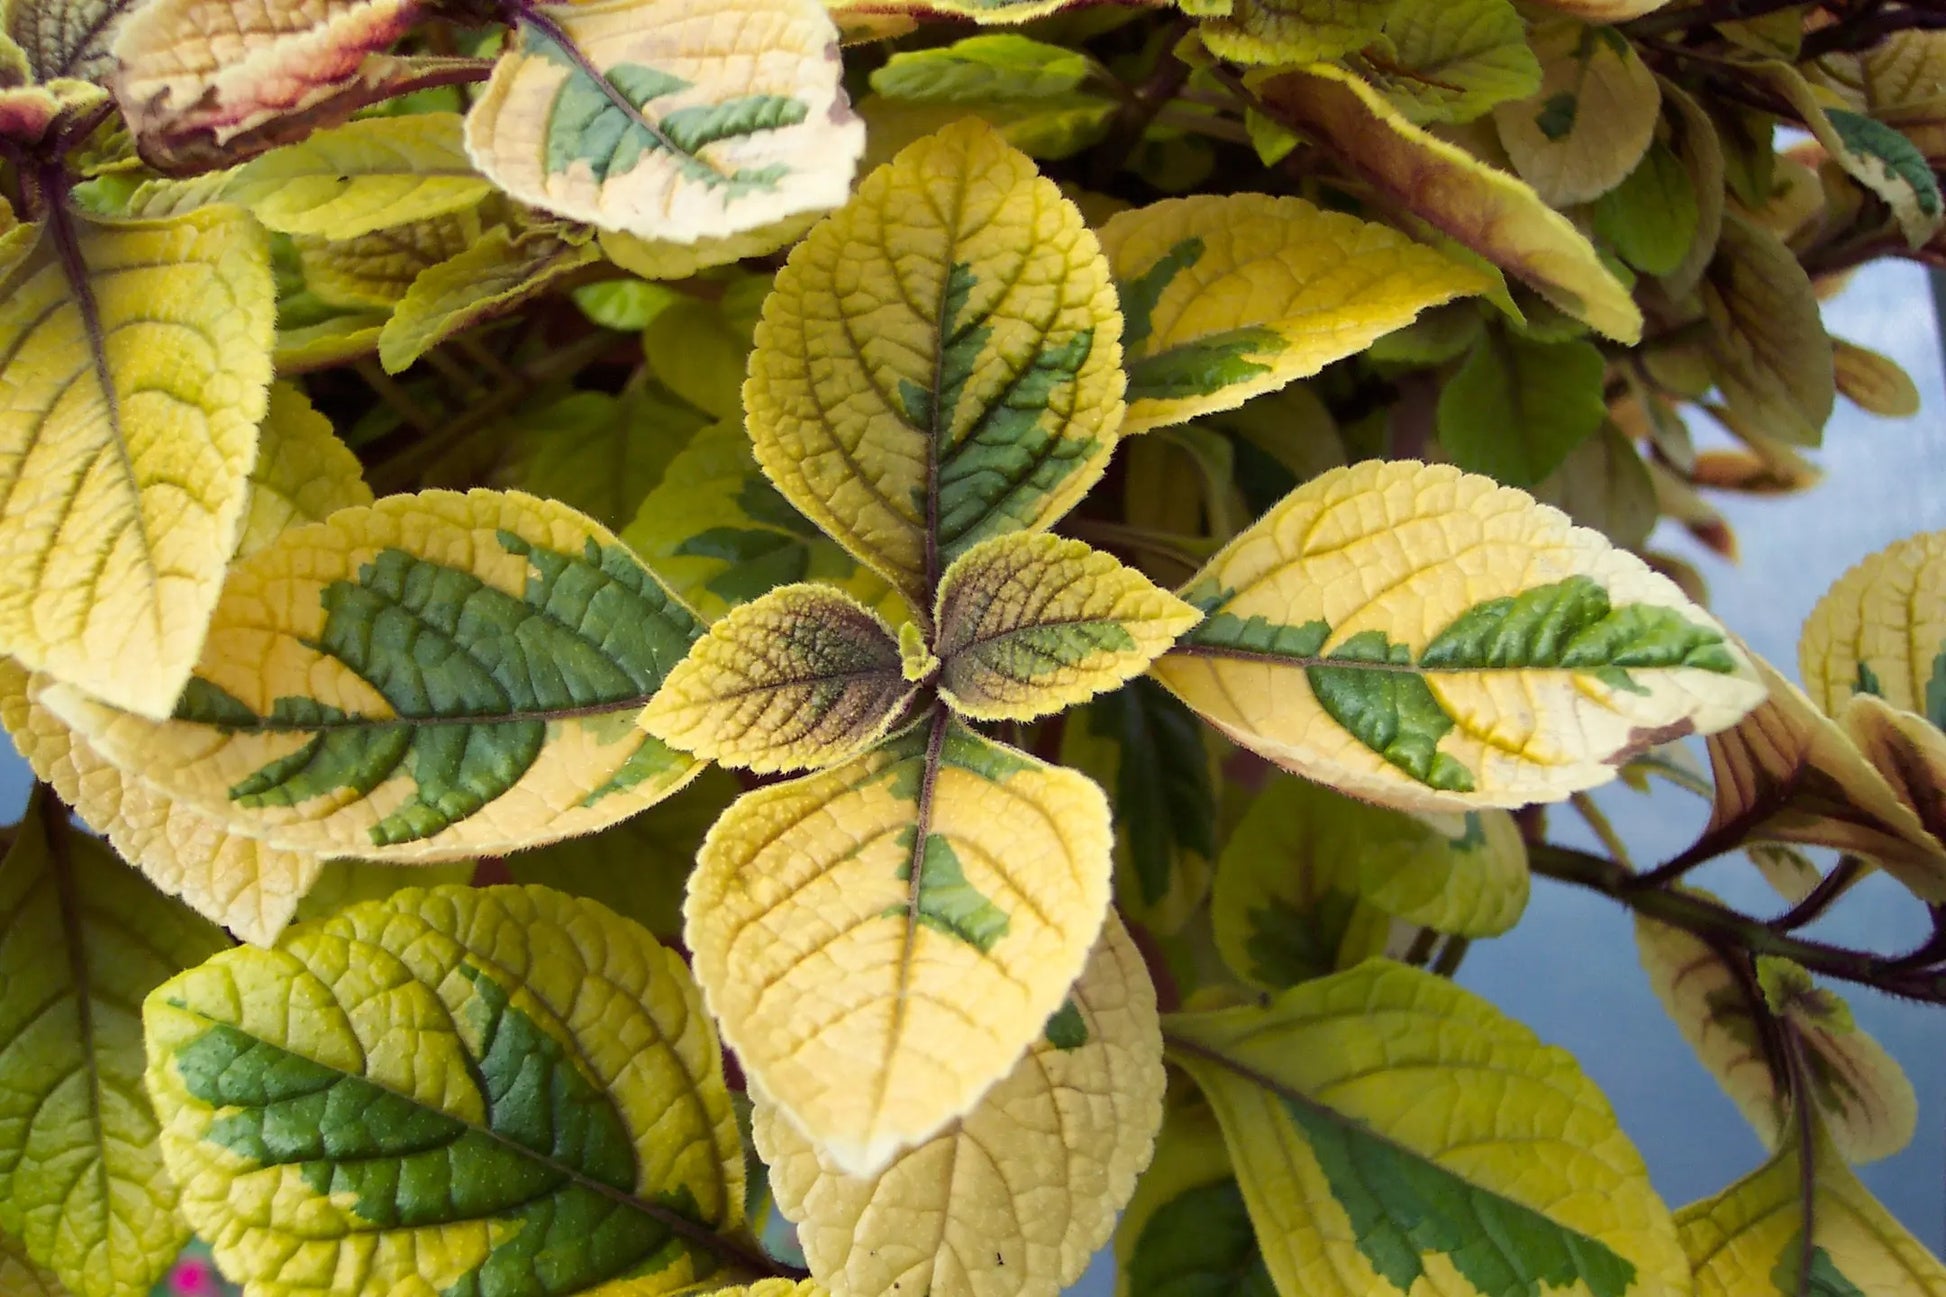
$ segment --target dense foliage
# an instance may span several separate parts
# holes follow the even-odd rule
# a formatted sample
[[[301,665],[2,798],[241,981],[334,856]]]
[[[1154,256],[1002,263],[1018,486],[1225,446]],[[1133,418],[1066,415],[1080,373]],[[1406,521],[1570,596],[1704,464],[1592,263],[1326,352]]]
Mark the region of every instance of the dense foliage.
[[[1907,1144],[1918,1107],[1898,1064],[1855,1026],[1833,980],[1946,1004],[1946,532],[1866,558],[1818,604],[1791,683],[1712,618],[1697,570],[1653,544],[1660,519],[1735,554],[1710,493],[1806,490],[1835,400],[1909,416],[1919,394],[1889,359],[1825,334],[1818,299],[1875,257],[1945,263],[1946,13],[1913,0],[1180,0],[1179,6],[1022,0],[0,0],[0,719],[40,781],[0,860],[0,1293],[143,1294],[194,1233],[250,1294],[1053,1296],[1112,1238],[1125,1295],[1946,1297],[1946,1269],[1874,1202],[1849,1168]],[[1772,1155],[1717,1196],[1673,1211],[1578,1064],[1450,979],[1469,946],[1519,922],[1533,874],[1606,893],[1633,910],[1645,975]],[[1936,934],[1915,951],[1848,950],[1798,933],[1873,870],[1904,884]],[[1669,782],[1710,806],[1694,846],[1641,871],[1588,790]],[[1778,914],[1739,914],[1684,879],[1736,851],[1777,887]],[[1585,817],[1607,856],[1551,841],[1548,815]],[[1688,423],[1707,416],[1737,448],[1698,450]]]

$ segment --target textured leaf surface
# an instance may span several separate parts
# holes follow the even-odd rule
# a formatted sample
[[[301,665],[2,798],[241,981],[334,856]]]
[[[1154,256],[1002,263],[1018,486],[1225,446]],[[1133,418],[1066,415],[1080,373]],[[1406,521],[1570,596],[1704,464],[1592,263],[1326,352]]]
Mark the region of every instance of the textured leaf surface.
[[[222,198],[245,205],[270,229],[297,235],[324,235],[340,241],[381,229],[470,209],[490,192],[493,186],[473,168],[462,145],[460,117],[449,112],[367,118],[316,134],[249,162],[222,189]]]
[[[1088,779],[988,741],[936,715],[842,767],[747,794],[727,812],[705,842],[686,902],[686,937],[712,1010],[745,1069],[791,1121],[849,1174],[874,1175],[902,1147],[928,1138],[970,1109],[1054,1014],[1094,943],[1109,894],[1110,825],[1104,796]]]
[[[1381,63],[1373,64],[1373,80],[1409,120],[1416,123],[1443,121],[1462,123],[1476,119],[1498,103],[1531,95],[1541,83],[1541,66],[1527,40],[1525,26],[1510,0],[1394,0],[1385,15],[1383,34],[1391,46]]]
[[[1153,1162],[1140,1181],[1118,1225],[1115,1238],[1117,1297],[1275,1297],[1275,1289],[1264,1261],[1215,1116],[1205,1104],[1182,1102],[1170,1107],[1157,1140]]]
[[[1600,428],[1607,414],[1603,395],[1606,363],[1598,347],[1583,340],[1539,343],[1492,327],[1441,390],[1437,412],[1439,440],[1457,466],[1517,487],[1533,487],[1562,465],[1570,453]]]
[[[602,907],[536,887],[410,889],[292,930],[275,950],[236,949],[159,987],[144,1004],[149,1087],[163,1121],[162,1153],[182,1191],[182,1211],[229,1275],[266,1294],[327,1293],[366,1297],[405,1292],[573,1293],[626,1276],[645,1294],[675,1291],[715,1270],[711,1236],[738,1224],[745,1190],[741,1149],[713,1031],[679,957]]]
[[[72,1297],[53,1272],[39,1265],[27,1253],[24,1244],[6,1234],[0,1234],[0,1290],[19,1297]]]
[[[663,742],[707,760],[763,772],[817,768],[849,760],[884,736],[917,691],[903,668],[899,639],[877,616],[848,596],[830,587],[799,583],[776,589],[719,619],[671,673],[642,718],[642,725]]]
[[[1791,1106],[1787,1088],[1777,1078],[1788,1074],[1782,1035],[1769,1023],[1757,970],[1744,955],[1728,959],[1701,940],[1675,928],[1638,917],[1635,924],[1636,948],[1651,985],[1690,1046],[1769,1147],[1775,1150],[1791,1130]],[[1849,1161],[1865,1162],[1892,1154],[1911,1140],[1918,1112],[1912,1087],[1897,1063],[1872,1038],[1858,1031],[1842,998],[1815,986],[1801,969],[1766,960],[1782,969],[1772,979],[1790,991],[1789,1003],[1780,1010],[1803,1050],[1814,1105],[1827,1133]]]
[[[1197,611],[1106,554],[1075,540],[1045,535],[1011,535],[983,541],[956,560],[941,580],[935,616],[942,696],[960,713],[978,720],[1027,720],[1060,710],[1117,687],[1143,671],[1201,616]]]
[[[1851,568],[1824,594],[1805,623],[1799,643],[1799,667],[1808,695],[1829,717],[1840,717],[1853,694],[1869,694],[1946,730],[1946,532],[1933,532],[1898,541]]]
[[[101,82],[113,68],[112,41],[122,21],[139,5],[139,0],[13,0],[5,6],[5,34],[22,49],[34,79],[44,83],[61,77]]]
[[[1735,722],[1763,696],[1749,663],[1711,619],[1645,565],[1524,494],[1445,466],[1371,462],[1329,472],[1300,487],[1224,549],[1191,584],[1186,595],[1207,617],[1152,669],[1173,692],[1232,738],[1293,771],[1362,797],[1409,809],[1462,809],[1554,800],[1607,781],[1628,756],[1683,733],[1713,733]]]
[[[629,524],[648,493],[658,485],[676,457],[709,420],[653,383],[612,396],[596,391],[576,391],[520,420],[506,475],[507,484],[544,498],[560,500],[617,531]]]
[[[1362,47],[1379,35],[1392,0],[1234,0],[1221,16],[1209,18],[1199,28],[1205,45],[1222,59],[1255,64],[1288,64],[1321,62]]]
[[[728,421],[705,428],[671,461],[661,483],[646,497],[622,537],[690,605],[712,620],[778,586],[809,579],[837,585],[888,617],[905,618],[905,606],[876,574],[864,569],[781,496],[759,470],[741,422]]]
[[[1709,738],[1709,750],[1716,793],[1707,833],[1735,824],[1750,838],[1828,847],[1861,854],[1875,861],[1921,897],[1946,901],[1946,846],[1931,833],[1839,725],[1818,712],[1804,693],[1759,659],[1758,675],[1769,691],[1768,700],[1733,727]]]
[[[497,226],[470,248],[420,274],[384,326],[379,336],[379,356],[389,373],[401,372],[435,345],[471,327],[511,311],[548,288],[559,278],[599,260],[598,250],[588,237],[540,227],[517,232]]]
[[[0,647],[30,667],[47,671],[109,701],[151,715],[167,714],[194,663],[236,533],[269,383],[273,290],[261,231],[234,208],[213,208],[158,222],[98,223],[57,209],[24,259],[0,275],[0,349],[9,357],[0,386],[0,534],[12,559],[0,573]]]
[[[258,455],[249,480],[249,494],[236,547],[236,557],[245,558],[269,545],[292,526],[321,521],[340,509],[371,504],[373,497],[358,459],[335,434],[328,419],[316,411],[300,389],[285,382],[271,387],[266,415],[260,431]]]
[[[971,37],[946,47],[896,52],[871,78],[874,96],[859,106],[871,133],[871,153],[880,157],[960,116],[977,115],[991,123],[1007,141],[1035,158],[1063,159],[1099,141],[1108,130],[1117,106],[1112,94],[1112,75],[1085,53],[1006,33]]]
[[[609,0],[605,3],[540,5],[522,11],[511,47],[467,118],[466,145],[481,169],[517,199],[577,220],[646,238],[685,242],[763,227],[797,213],[837,207],[846,197],[865,135],[842,92],[833,23],[817,0],[749,0],[701,9],[678,0]]]
[[[1661,106],[1656,79],[1627,40],[1614,33],[1576,23],[1554,23],[1539,28],[1529,37],[1542,65],[1541,85],[1532,96],[1494,109],[1497,132],[1518,174],[1549,204],[1558,207],[1589,201],[1611,190],[1636,168],[1652,141]]]
[[[989,535],[1046,527],[1073,505],[1104,470],[1122,414],[1120,318],[1105,260],[1077,210],[1017,152],[980,122],[968,120],[912,145],[863,181],[854,200],[796,247],[765,305],[744,395],[757,458],[784,496],[920,606],[927,604],[949,561]]]
[[[1484,165],[1465,151],[1414,126],[1374,88],[1340,70],[1319,66],[1281,75],[1263,85],[1259,92],[1269,105],[1292,124],[1315,133],[1351,167],[1420,218],[1536,289],[1554,305],[1611,338],[1631,345],[1640,338],[1642,319],[1628,290],[1604,267],[1591,243],[1567,219],[1547,205],[1528,184]]]
[[[291,850],[395,860],[445,859],[530,846],[611,824],[661,799],[695,773],[691,761],[645,735],[633,721],[700,629],[692,615],[604,529],[561,505],[513,493],[398,495],[290,533],[233,569],[197,674],[173,720],[150,723],[62,688],[43,700],[117,767],[142,771],[161,790],[238,830]]]
[[[1229,408],[1315,372],[1412,321],[1422,310],[1489,287],[1489,278],[1385,226],[1322,210],[1298,198],[1240,194],[1173,199],[1117,215],[1103,226],[1100,237],[1122,297],[1129,409],[1124,431],[1137,432]]]
[[[1265,1006],[1171,1016],[1164,1024],[1170,1057],[1190,1072],[1218,1115],[1269,1270],[1281,1292],[1350,1297],[1407,1292],[1426,1281],[1444,1291],[1503,1295],[1563,1291],[1605,1296],[1688,1293],[1690,1279],[1671,1219],[1605,1100],[1569,1057],[1443,978],[1376,961],[1282,993]]]
[[[1054,1297],[1084,1271],[1148,1162],[1160,1118],[1165,1080],[1153,992],[1141,955],[1113,916],[1056,1018],[970,1112],[928,1141],[898,1155],[883,1171],[866,1179],[849,1175],[760,1096],[754,1126],[756,1146],[771,1170],[770,1183],[781,1211],[794,1222],[812,1272],[835,1294],[927,1293],[937,1297]]]
[[[1061,762],[1087,774],[1109,792],[1114,818],[1115,899],[1120,912],[1150,931],[1165,935],[1177,931],[1202,902],[1209,886],[1216,849],[1216,781],[1204,725],[1180,701],[1145,676],[1069,715],[1062,730]]]
[[[1525,850],[1511,817],[1499,810],[1420,816],[1378,808],[1293,777],[1276,776],[1264,787],[1233,832],[1220,859],[1210,911],[1218,948],[1231,968],[1252,985],[1273,990],[1344,968],[1384,951],[1393,918],[1467,937],[1495,936],[1511,928],[1525,908],[1530,884]]]
[[[1718,253],[1703,282],[1703,298],[1711,326],[1708,338],[1710,370],[1728,408],[1765,434],[1795,446],[1818,446],[1835,401],[1835,371],[1830,340],[1824,330],[1815,293],[1795,255],[1775,236],[1734,214],[1725,217]]]
[[[199,170],[226,163],[303,134],[306,125],[341,121],[359,106],[383,97],[408,71],[407,61],[383,53],[421,18],[420,0],[308,0],[300,5],[277,0],[155,0],[138,8],[121,26],[111,49],[119,65],[115,80],[117,98],[129,126],[151,162]]]
[[[176,1195],[156,1148],[157,1119],[141,1086],[143,1054],[135,1007],[150,989],[229,944],[220,930],[156,894],[97,841],[66,827],[63,809],[44,796],[32,802],[0,867],[0,1228],[24,1242],[26,1253],[80,1297],[111,1297],[148,1290],[171,1264],[189,1233],[176,1216]]]
[[[1682,1243],[1694,1269],[1696,1297],[1790,1297],[1799,1291],[1809,1228],[1809,1291],[1821,1297],[1937,1297],[1946,1292],[1946,1268],[1870,1195],[1820,1132],[1814,1138],[1813,1196],[1808,1223],[1802,1197],[1801,1144],[1794,1139],[1761,1168],[1712,1198],[1682,1208],[1677,1217]]]

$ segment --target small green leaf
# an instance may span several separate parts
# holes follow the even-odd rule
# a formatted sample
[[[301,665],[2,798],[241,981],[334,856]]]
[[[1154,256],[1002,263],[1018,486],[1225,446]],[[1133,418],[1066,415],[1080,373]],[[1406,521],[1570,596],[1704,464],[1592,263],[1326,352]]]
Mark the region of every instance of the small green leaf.
[[[1598,348],[1586,341],[1542,343],[1494,329],[1478,344],[1441,393],[1437,410],[1438,439],[1459,466],[1515,486],[1533,486],[1553,472],[1574,448],[1598,430],[1607,414],[1602,390],[1606,364]]]

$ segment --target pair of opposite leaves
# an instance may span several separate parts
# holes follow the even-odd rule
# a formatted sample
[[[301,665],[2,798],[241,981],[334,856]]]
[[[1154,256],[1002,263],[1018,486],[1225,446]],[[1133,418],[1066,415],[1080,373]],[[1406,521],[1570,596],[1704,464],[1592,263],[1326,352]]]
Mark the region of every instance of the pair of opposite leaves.
[[[604,530],[522,496],[427,494],[341,515],[238,567],[179,718],[157,727],[56,686],[40,697],[112,762],[237,831],[286,849],[416,861],[511,849],[607,824],[679,787],[694,766],[631,723],[702,629]],[[1522,804],[1606,780],[1619,753],[1677,727],[1719,728],[1755,701],[1746,666],[1709,620],[1635,562],[1522,495],[1443,469],[1371,463],[1304,487],[1233,544],[1192,587],[1207,618],[1157,674],[1240,742],[1324,780],[1396,804],[1443,807]],[[1105,258],[1071,206],[985,128],[966,124],[910,148],[799,249],[767,308],[748,392],[753,436],[779,489],[923,607],[929,573],[1005,530],[1045,528],[1100,474],[1117,428],[1121,321]],[[805,1123],[864,1164],[962,1112],[1040,1029],[1091,943],[1106,901],[1107,810],[1092,785],[938,724],[738,810],[716,839],[719,858],[732,855],[732,826],[803,803],[801,835],[830,866],[859,824],[882,831],[874,908],[825,914],[793,892],[753,932],[850,922],[855,941],[886,943],[868,1017],[831,1072],[856,1119],[918,1047],[897,1037],[909,942],[942,952],[946,979],[1005,986],[1015,1008],[989,1057],[955,1060],[956,1085],[915,1087],[913,1111],[881,1127]],[[1138,351],[1179,360],[1216,350],[1215,375],[1231,376],[1224,326],[1245,323],[1253,354],[1329,358],[1304,309],[1279,314],[1306,263],[1290,242],[1314,227],[1340,234],[1376,283],[1416,268],[1396,235],[1286,201],[1267,215],[1302,218],[1282,232],[1246,198],[1236,246],[1219,238],[1226,200],[1166,205],[1109,228]],[[1137,639],[1115,610],[1123,592],[1180,626],[1181,605],[1074,543],[1000,536],[986,555],[1066,556],[1078,621],[1050,600],[1002,598],[1004,562],[938,615],[933,646],[893,656],[889,635],[864,636],[869,684],[823,689],[824,704],[876,707],[846,752],[878,734],[936,653],[957,697],[1054,685],[1062,703],[1122,679],[1167,643],[1153,624]],[[1071,838],[1049,828],[1035,869],[1011,880],[982,868],[1015,848],[978,809],[986,801],[1083,807]],[[752,976],[704,977],[731,1037],[761,1076],[804,1046],[799,1034],[759,1040],[726,1005],[756,990]],[[1351,347],[1417,307],[1381,302],[1319,331]],[[928,780],[966,792],[936,799],[939,824],[969,818],[965,844],[917,820]],[[1242,383],[1217,383],[1198,402],[1236,401],[1287,373],[1253,361]],[[948,643],[949,628],[1011,618],[1006,635]],[[760,833],[726,872],[766,877]],[[769,1076],[770,1090],[804,1119],[812,1098]],[[414,641],[452,647],[434,668],[411,659]],[[795,971],[813,999],[823,995],[815,968]],[[690,675],[707,677],[714,647],[702,648]],[[942,862],[898,878],[916,853]],[[937,1005],[947,1031],[963,997]],[[892,241],[927,254],[893,260]],[[727,931],[728,909],[701,915]]]

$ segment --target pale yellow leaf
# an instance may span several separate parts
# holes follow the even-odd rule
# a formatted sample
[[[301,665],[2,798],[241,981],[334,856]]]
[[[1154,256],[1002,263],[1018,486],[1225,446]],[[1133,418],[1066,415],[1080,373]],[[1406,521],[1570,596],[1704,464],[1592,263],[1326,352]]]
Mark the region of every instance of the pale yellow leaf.
[[[1823,595],[1804,624],[1798,647],[1799,669],[1809,696],[1828,717],[1842,717],[1847,700],[1860,693],[1878,696],[1893,707],[1928,718],[1936,726],[1946,727],[1946,530],[1903,538],[1854,565]]]
[[[317,412],[300,389],[285,382],[271,387],[268,408],[260,433],[259,453],[250,478],[250,491],[234,557],[246,558],[269,545],[282,532],[301,523],[320,522],[339,509],[372,503],[373,494],[364,480],[362,466],[351,450],[335,435],[329,420]]]
[[[1653,139],[1661,104],[1657,80],[1624,37],[1614,32],[1577,23],[1548,23],[1529,35],[1544,70],[1539,90],[1527,99],[1500,105],[1492,111],[1499,137],[1517,171],[1550,206],[1563,207],[1592,200],[1614,188],[1636,168]]]
[[[380,360],[389,373],[404,371],[427,350],[464,330],[514,310],[567,275],[600,259],[597,250],[585,233],[539,227],[517,232],[499,225],[471,247],[420,273],[382,328],[379,340]]]
[[[271,229],[295,235],[319,235],[342,241],[378,230],[471,210],[493,189],[470,163],[461,142],[461,118],[448,112],[379,117],[351,122],[259,157],[238,170],[222,191],[223,200],[241,203]]]

